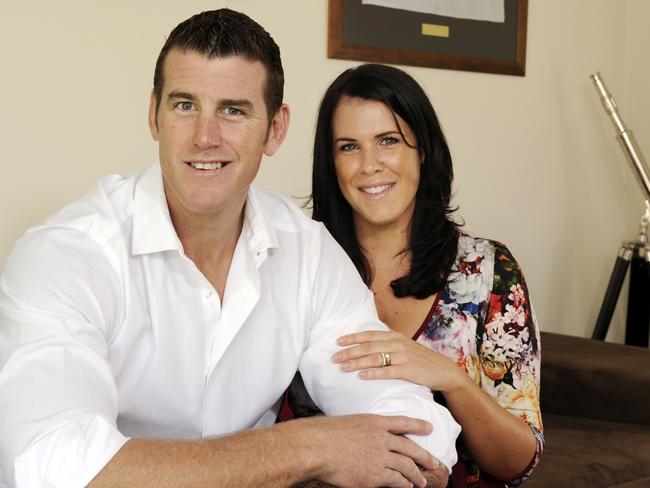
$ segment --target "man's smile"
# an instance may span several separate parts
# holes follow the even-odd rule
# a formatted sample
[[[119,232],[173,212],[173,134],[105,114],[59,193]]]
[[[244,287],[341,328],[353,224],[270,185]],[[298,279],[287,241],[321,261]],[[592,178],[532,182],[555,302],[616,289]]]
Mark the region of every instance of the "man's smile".
[[[215,160],[211,161],[187,161],[186,164],[197,170],[203,170],[201,171],[212,170],[218,170],[223,168],[228,165],[231,161],[218,161]]]

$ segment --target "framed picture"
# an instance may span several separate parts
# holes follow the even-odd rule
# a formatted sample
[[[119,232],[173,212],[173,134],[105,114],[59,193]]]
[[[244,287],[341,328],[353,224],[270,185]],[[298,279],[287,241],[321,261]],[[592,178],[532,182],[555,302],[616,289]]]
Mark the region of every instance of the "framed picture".
[[[329,0],[328,57],[352,60],[515,75],[525,76],[526,35],[528,0]]]

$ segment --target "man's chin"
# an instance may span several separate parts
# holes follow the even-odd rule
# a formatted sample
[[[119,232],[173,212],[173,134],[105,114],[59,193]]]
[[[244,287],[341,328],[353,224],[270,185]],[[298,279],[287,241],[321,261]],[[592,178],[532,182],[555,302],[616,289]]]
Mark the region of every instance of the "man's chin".
[[[246,192],[240,198],[239,195],[227,199],[219,198],[212,198],[190,201],[185,207],[188,213],[199,218],[211,218],[226,214],[229,215],[236,215],[243,211],[246,199]]]

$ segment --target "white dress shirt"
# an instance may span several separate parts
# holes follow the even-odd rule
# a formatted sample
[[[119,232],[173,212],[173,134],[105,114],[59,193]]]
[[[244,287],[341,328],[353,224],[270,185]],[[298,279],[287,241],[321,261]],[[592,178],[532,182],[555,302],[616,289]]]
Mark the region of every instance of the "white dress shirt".
[[[342,373],[330,359],[338,336],[359,330],[386,328],[377,318],[373,298],[346,255],[320,223],[310,220],[286,198],[252,187],[248,194],[243,228],[234,252],[223,299],[185,253],[168,214],[159,163],[130,178],[111,176],[102,179],[90,193],[29,230],[17,243],[0,278],[0,461],[10,487],[74,487],[87,485],[130,437],[199,439],[274,423],[282,394],[299,368],[311,397],[328,416],[364,412],[407,415],[428,420],[435,426],[432,435],[415,439],[450,468],[456,460],[454,443],[460,429],[446,409],[434,403],[428,389],[399,381],[361,381],[356,374]]]

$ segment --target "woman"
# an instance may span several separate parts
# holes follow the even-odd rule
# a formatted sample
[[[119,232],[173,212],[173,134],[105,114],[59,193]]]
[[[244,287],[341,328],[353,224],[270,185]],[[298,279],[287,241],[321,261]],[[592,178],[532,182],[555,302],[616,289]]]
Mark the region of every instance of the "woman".
[[[451,156],[433,108],[422,88],[407,73],[392,67],[370,64],[347,70],[336,79],[325,94],[320,106],[315,139],[313,177],[313,219],[323,222],[350,257],[374,294],[379,316],[392,329],[388,332],[365,332],[338,339],[343,349],[333,357],[344,371],[357,372],[362,379],[398,378],[425,385],[438,394],[462,427],[458,462],[451,476],[455,487],[517,486],[532,472],[543,447],[542,425],[539,407],[539,334],[521,270],[504,244],[463,234],[451,217],[450,199],[453,174]]]

